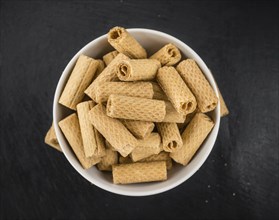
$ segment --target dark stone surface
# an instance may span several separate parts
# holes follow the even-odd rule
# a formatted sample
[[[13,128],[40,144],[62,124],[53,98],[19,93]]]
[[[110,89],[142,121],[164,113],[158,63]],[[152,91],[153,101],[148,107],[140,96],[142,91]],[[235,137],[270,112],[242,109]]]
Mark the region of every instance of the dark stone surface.
[[[278,64],[279,60],[278,29],[278,4],[264,1],[246,2],[218,1],[136,1],[120,0],[122,1],[75,1],[71,2],[57,1],[0,1],[1,11],[0,19],[1,35],[0,117],[1,125],[0,172],[1,178],[0,193],[0,219],[22,218],[27,219],[64,218],[123,219],[142,219],[159,217],[165,219],[278,219],[278,170]],[[219,136],[213,151],[201,169],[189,180],[171,191],[155,196],[136,198],[115,195],[102,190],[92,185],[80,176],[71,166],[63,155],[44,144],[43,140],[52,120],[52,101],[56,84],[66,64],[80,48],[115,25],[127,27],[144,27],[163,31],[175,36],[185,42],[200,55],[212,70],[231,112],[229,116],[222,120]]]

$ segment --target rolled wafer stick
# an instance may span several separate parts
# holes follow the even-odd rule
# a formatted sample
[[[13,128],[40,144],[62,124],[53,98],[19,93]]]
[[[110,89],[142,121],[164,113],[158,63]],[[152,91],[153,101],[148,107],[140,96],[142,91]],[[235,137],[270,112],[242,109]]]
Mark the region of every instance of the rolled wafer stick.
[[[159,60],[162,66],[167,65],[165,66],[170,66],[174,65],[179,62],[181,58],[181,54],[178,48],[172,44],[167,44],[158,51],[151,56],[150,59],[154,59]]]
[[[146,58],[147,54],[145,50],[134,37],[130,34],[128,32],[125,28],[121,27],[114,27],[109,31],[108,36],[108,41],[118,52],[122,53],[131,58],[137,59]]]
[[[189,87],[195,96],[197,101],[198,107],[200,109],[202,113],[205,113],[213,110],[217,107],[218,99],[211,86],[198,66],[195,61],[191,59],[187,59],[179,63],[179,64],[176,69]]]
[[[111,171],[112,169],[112,165],[117,164],[118,162],[118,153],[115,151],[114,151],[109,147],[108,146],[105,150],[105,156],[102,157],[100,162],[97,164],[97,168],[100,170],[105,171]]]
[[[220,111],[221,117],[227,116],[229,113],[229,111],[226,104],[220,91],[218,87],[217,86],[218,90],[220,105]]]
[[[121,121],[125,126],[136,138],[143,139],[149,136],[153,130],[155,126],[153,122],[142,121],[128,120],[123,119]]]
[[[173,106],[171,102],[167,101],[165,101],[166,107],[166,115],[163,121],[164,122],[182,123],[185,121],[186,117],[186,115],[182,114],[177,112],[175,108]]]
[[[78,118],[76,113],[74,113],[69,116],[65,118],[58,123],[62,131],[69,143],[74,152],[81,164],[84,169],[87,169],[101,161],[100,160],[100,159],[101,158],[92,156],[93,157],[85,157],[81,134]]]
[[[91,101],[87,101],[85,102],[79,103],[77,106],[77,110],[79,121],[81,132],[83,143],[84,150],[86,158],[87,157],[95,156],[97,157],[101,157],[105,155],[105,146],[104,139],[94,126],[90,123],[88,112],[96,105]]]
[[[100,104],[98,104],[90,110],[89,115],[89,119],[90,121],[93,125],[107,140],[121,155],[125,157],[126,156],[137,146],[137,140],[120,121],[116,119],[114,119],[106,115],[106,111],[104,106]]]
[[[162,89],[156,82],[152,82],[153,90],[154,92],[153,99],[162,100],[168,101],[168,98]]]
[[[107,104],[107,115],[114,118],[137,120],[145,121],[160,122],[165,118],[166,110],[165,102],[163,101],[148,99],[135,97],[131,97],[119,95],[112,94],[111,96],[110,94]]]
[[[136,148],[131,152],[130,156],[134,162],[138,161],[142,159],[150,156],[154,154],[157,154],[162,151],[162,148],[160,146],[161,142],[161,138],[159,134],[157,133],[152,133],[146,138],[138,141],[138,144]]]
[[[80,55],[72,72],[65,87],[59,100],[59,103],[73,110],[76,110],[76,105],[83,99],[84,95],[84,91],[89,85],[92,81],[99,64],[99,62],[91,58],[84,55]]]
[[[158,82],[161,87],[166,94],[176,110],[180,113],[186,115],[194,111],[197,105],[196,100],[194,96],[183,80],[175,69],[174,67],[170,67],[164,66],[158,70],[157,79]]]
[[[55,132],[53,124],[53,122],[47,133],[45,137],[45,143],[57,150],[61,152],[62,152],[62,151],[58,142]]]
[[[151,80],[155,78],[156,76],[157,71],[161,66],[160,62],[154,59],[132,59],[130,60],[124,60],[118,64],[117,73],[118,78],[122,81],[130,81],[147,80]]]
[[[182,164],[183,166],[187,165],[208,135],[212,129],[214,125],[213,121],[206,115],[202,113],[197,113],[186,128],[184,132],[182,134],[183,145],[180,149],[175,152],[170,154],[170,157],[178,163]]]
[[[104,61],[103,61],[99,59],[97,60],[98,62],[98,67],[92,81],[94,81],[100,74],[105,68],[105,64]]]
[[[113,182],[116,184],[140,183],[143,182],[162,181],[167,179],[167,175],[166,162],[164,161],[157,161],[155,162],[145,162],[125,164],[121,164],[113,165],[112,168]]]
[[[151,83],[147,82],[105,82],[97,85],[97,88],[95,93],[96,95],[96,102],[99,103],[106,102],[111,94],[116,94],[130,96],[136,97],[149,98],[151,99],[153,96],[153,88]]]
[[[112,51],[108,53],[103,56],[103,59],[107,67],[111,61],[119,54],[118,51],[114,50],[115,51]]]
[[[174,152],[178,150],[182,147],[183,142],[176,123],[158,123],[156,124],[159,134],[160,134],[162,138],[162,142],[164,151],[169,152]]]
[[[120,61],[124,60],[129,59],[128,57],[123,54],[119,53],[113,60],[100,74],[89,86],[84,92],[87,95],[92,99],[95,101],[96,99],[95,94],[97,85],[105,82],[109,82],[118,79],[117,75],[116,74],[117,70],[117,66]]]

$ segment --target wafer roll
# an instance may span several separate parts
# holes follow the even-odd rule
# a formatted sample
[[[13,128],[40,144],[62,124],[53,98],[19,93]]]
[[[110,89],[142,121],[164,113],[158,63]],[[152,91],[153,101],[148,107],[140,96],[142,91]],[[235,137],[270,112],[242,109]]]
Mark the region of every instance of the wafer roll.
[[[148,99],[135,97],[131,97],[112,94],[109,98],[107,104],[107,115],[114,118],[137,120],[145,121],[160,122],[165,118],[166,110],[165,102],[163,101]]]
[[[91,101],[86,101],[88,102],[83,102],[78,104],[77,106],[77,110],[79,121],[81,132],[83,144],[85,155],[87,157],[95,156],[97,157],[101,157],[105,155],[105,146],[104,139],[94,126],[90,123],[88,112],[96,105]]]
[[[114,27],[109,31],[108,36],[108,41],[118,52],[122,53],[131,58],[137,59],[146,58],[147,54],[144,48],[139,44],[137,40],[122,27]]]
[[[114,51],[112,51],[103,56],[103,60],[105,63],[107,67],[113,59],[119,54],[115,49]]]
[[[65,87],[59,100],[59,103],[73,110],[76,110],[76,105],[83,99],[84,95],[84,91],[89,85],[92,81],[99,64],[99,62],[91,58],[84,55],[80,55],[72,72]]]
[[[196,100],[194,96],[183,80],[175,69],[174,67],[169,67],[165,66],[161,68],[160,68],[157,75],[157,80],[159,84],[168,97],[171,102],[176,110],[180,113],[186,115],[194,111],[197,105]]]
[[[62,131],[69,143],[74,152],[81,164],[84,169],[87,169],[101,161],[100,160],[100,159],[101,158],[92,156],[93,157],[85,157],[81,134],[78,118],[76,113],[74,113],[69,116],[65,118],[58,123]]]
[[[118,153],[109,148],[105,149],[105,156],[102,157],[100,162],[97,164],[97,168],[100,170],[105,171],[111,171],[112,169],[112,165],[117,164],[118,162]]]
[[[162,100],[168,101],[168,98],[162,89],[156,82],[152,82],[153,90],[154,92],[153,99]]]
[[[229,111],[226,104],[220,91],[218,87],[219,100],[220,102],[220,111],[221,117],[227,116],[229,113]]]
[[[179,130],[176,123],[158,123],[156,124],[159,134],[160,134],[162,138],[162,142],[164,151],[169,152],[174,152],[178,150],[181,148],[183,143],[180,135]]]
[[[147,138],[140,140],[138,140],[138,144],[136,148],[134,149],[130,155],[130,156],[134,162],[138,161],[142,159],[150,156],[154,154],[158,154],[162,149],[160,146],[161,142],[161,138],[159,134],[157,133],[151,133]]]
[[[95,95],[96,93],[96,101],[97,103],[106,102],[111,94],[116,94],[130,96],[135,97],[150,98],[150,100],[153,96],[153,88],[151,83],[147,82],[134,82],[136,83],[130,82],[105,82],[105,83],[97,85]]]
[[[171,102],[167,101],[165,101],[166,107],[166,115],[163,121],[164,122],[182,123],[185,121],[186,117],[184,114],[178,113],[174,107],[173,106]]]
[[[202,113],[197,113],[186,128],[184,132],[182,134],[183,146],[175,152],[170,154],[170,157],[178,163],[182,164],[183,166],[187,165],[201,145],[208,135],[212,129],[214,125],[213,121],[206,115]]]
[[[164,161],[159,161],[155,162],[147,162],[139,163],[121,164],[113,165],[112,168],[113,182],[116,184],[122,184],[135,183],[146,182],[159,181],[166,180],[167,178],[166,162]]]
[[[95,101],[96,100],[95,93],[97,85],[105,82],[109,82],[118,79],[117,75],[116,74],[117,70],[117,66],[120,61],[124,60],[129,59],[128,57],[123,54],[118,54],[113,60],[100,74],[89,86],[84,92],[87,95],[92,99]]]
[[[125,157],[126,156],[137,146],[137,140],[119,120],[111,118],[106,115],[106,111],[104,106],[100,104],[98,104],[90,110],[89,115],[89,119],[90,121],[93,125],[107,140],[121,155]]]
[[[156,76],[157,71],[161,66],[160,62],[156,60],[150,59],[132,59],[130,60],[125,60],[119,63],[117,70],[117,75],[120,80],[125,81],[130,81],[147,80],[151,80],[155,78]]]
[[[142,121],[128,120],[123,119],[121,121],[125,126],[136,138],[143,139],[149,136],[153,130],[155,126],[153,122]]]
[[[45,137],[45,143],[54,148],[57,150],[62,152],[62,151],[58,142],[55,132],[53,124],[53,122]]]
[[[162,66],[167,65],[165,66],[170,66],[174,65],[179,62],[181,58],[181,54],[178,48],[172,44],[167,44],[154,54],[150,57],[150,59],[154,59],[159,60]]]
[[[98,67],[92,81],[94,81],[101,73],[105,68],[105,64],[104,61],[103,61],[99,59],[97,60],[98,62]]]
[[[172,168],[172,161],[170,157],[168,152],[163,151],[158,154],[155,154],[141,160],[138,162],[145,162],[160,161],[166,161],[166,165],[168,170]]]
[[[218,101],[218,99],[213,90],[211,86],[198,66],[195,61],[191,59],[187,59],[179,63],[178,67],[177,65],[177,70],[183,79],[189,87],[195,96],[197,101],[198,107],[201,111],[201,112],[205,113],[214,110],[217,105]]]

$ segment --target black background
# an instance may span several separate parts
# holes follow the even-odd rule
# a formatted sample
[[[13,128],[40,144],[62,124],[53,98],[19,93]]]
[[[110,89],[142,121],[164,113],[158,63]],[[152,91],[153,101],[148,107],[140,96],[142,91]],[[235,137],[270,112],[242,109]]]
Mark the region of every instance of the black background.
[[[58,1],[1,1],[1,48],[0,109],[1,137],[0,160],[1,194],[0,215],[1,219],[14,218],[83,218],[106,219],[144,219],[149,218],[176,219],[274,219],[278,217],[279,198],[278,193],[278,88],[279,61],[278,28],[278,4],[266,1],[138,1],[122,0],[118,1],[74,1],[70,2]],[[44,137],[52,121],[52,101],[56,85],[65,66],[77,51],[90,41],[103,34],[116,24],[127,28],[142,27],[163,31],[181,39],[199,54],[212,70],[230,110],[230,115],[222,120],[218,139],[208,159],[199,171],[185,183],[170,191],[154,196],[135,198],[116,195],[97,188],[81,177],[71,166],[62,154],[44,144]]]

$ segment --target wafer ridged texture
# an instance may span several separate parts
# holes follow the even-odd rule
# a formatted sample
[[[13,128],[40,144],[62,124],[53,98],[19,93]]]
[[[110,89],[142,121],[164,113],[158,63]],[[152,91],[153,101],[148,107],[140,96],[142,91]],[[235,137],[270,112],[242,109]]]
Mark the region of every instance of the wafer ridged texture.
[[[125,60],[119,63],[117,70],[117,75],[120,80],[125,81],[130,81],[147,80],[151,80],[155,78],[156,76],[157,71],[161,66],[160,62],[158,60],[152,59],[132,59],[130,60]]]
[[[83,102],[78,104],[77,106],[77,110],[79,121],[81,132],[83,143],[84,150],[86,158],[87,157],[95,156],[97,157],[101,157],[105,155],[105,146],[104,139],[97,130],[97,129],[93,127],[89,120],[89,116],[88,114],[95,104],[91,101],[86,101],[88,102]]]
[[[212,129],[214,125],[213,121],[206,115],[202,113],[197,113],[186,128],[184,132],[182,134],[183,145],[180,149],[175,152],[170,154],[171,158],[177,162],[183,165],[187,165],[201,145]]]
[[[153,90],[154,92],[153,99],[162,100],[168,101],[168,98],[162,89],[156,82],[152,82]]]
[[[116,119],[114,119],[106,115],[106,111],[104,106],[100,104],[98,104],[90,110],[89,115],[89,119],[90,121],[93,125],[118,152],[124,157],[131,153],[133,149],[137,146],[137,140],[120,121]]]
[[[155,126],[153,122],[142,121],[128,120],[123,119],[121,121],[125,126],[136,138],[143,139],[149,136],[153,130]]]
[[[117,164],[118,162],[118,153],[109,148],[108,147],[105,151],[105,156],[102,157],[100,162],[97,165],[98,169],[104,171],[111,171],[112,169],[112,165]]]
[[[156,124],[159,134],[161,135],[163,147],[164,151],[169,152],[174,152],[178,150],[182,147],[183,142],[176,123],[158,123]]]
[[[147,56],[146,50],[142,47],[139,43],[125,28],[121,27],[114,27],[109,31],[108,36],[108,41],[118,52],[122,53],[131,58],[137,59],[146,58]]]
[[[165,102],[163,101],[148,99],[135,97],[131,97],[112,94],[109,98],[107,104],[107,115],[114,118],[137,120],[145,121],[160,122],[165,118],[166,110]]]
[[[118,51],[114,50],[115,51],[112,51],[108,53],[103,56],[103,59],[107,67],[113,59],[119,54]]]
[[[55,132],[53,124],[52,124],[45,137],[45,143],[54,148],[57,150],[62,152],[62,151],[58,142]]]
[[[119,53],[113,60],[100,74],[90,85],[84,92],[86,94],[92,99],[95,101],[96,100],[95,93],[97,85],[105,82],[109,82],[118,79],[116,72],[117,72],[117,67],[119,62],[123,60],[129,59],[128,57],[123,54]]]
[[[91,58],[84,55],[80,55],[72,72],[70,76],[59,100],[59,103],[73,110],[76,110],[76,105],[83,99],[84,95],[84,91],[89,85],[92,81],[99,64],[99,62]]]
[[[184,122],[186,118],[186,116],[184,114],[178,113],[174,107],[173,106],[171,102],[167,101],[165,101],[166,107],[166,115],[163,121],[164,122],[169,122],[180,123],[184,123]]]
[[[159,134],[157,133],[152,133],[146,138],[138,141],[138,146],[134,149],[130,155],[130,156],[134,162],[138,161],[142,159],[150,156],[154,154],[157,154],[162,150],[160,146],[161,142],[161,138]]]
[[[74,113],[69,116],[65,118],[58,123],[62,131],[69,143],[74,152],[81,164],[84,169],[87,169],[101,161],[100,160],[100,159],[101,158],[92,156],[93,157],[85,157],[81,134],[78,118],[76,113]]]
[[[148,82],[104,82],[106,83],[99,84],[97,85],[95,95],[96,93],[96,101],[97,103],[106,102],[111,94],[117,94],[135,97],[149,98],[151,99],[152,98],[154,93],[153,90],[152,84]]]
[[[92,81],[94,81],[100,74],[105,68],[105,64],[104,61],[103,61],[100,59],[96,60],[98,61],[98,66],[95,74]]]
[[[167,179],[167,175],[166,162],[164,161],[158,161],[154,162],[143,162],[139,163],[121,164],[113,165],[112,173],[113,175],[113,182],[116,184],[140,183],[143,182],[161,181]]]
[[[211,86],[198,66],[195,61],[191,59],[187,59],[179,63],[177,67],[178,72],[189,87],[195,96],[197,101],[198,107],[201,111],[201,112],[205,113],[214,110],[218,102],[218,99],[213,90]]]
[[[181,54],[178,48],[172,44],[167,44],[149,58],[151,59],[155,59],[159,61],[163,67],[164,65],[169,66],[174,65],[179,62],[181,58]]]
[[[164,66],[158,70],[157,79],[157,80],[159,84],[162,88],[165,93],[166,94],[176,110],[180,113],[186,115],[194,111],[197,105],[196,100],[194,96],[183,80],[175,69],[174,67],[170,67]]]
[[[220,113],[221,117],[223,117],[229,114],[229,111],[226,104],[220,91],[218,87],[219,100],[220,102]]]

